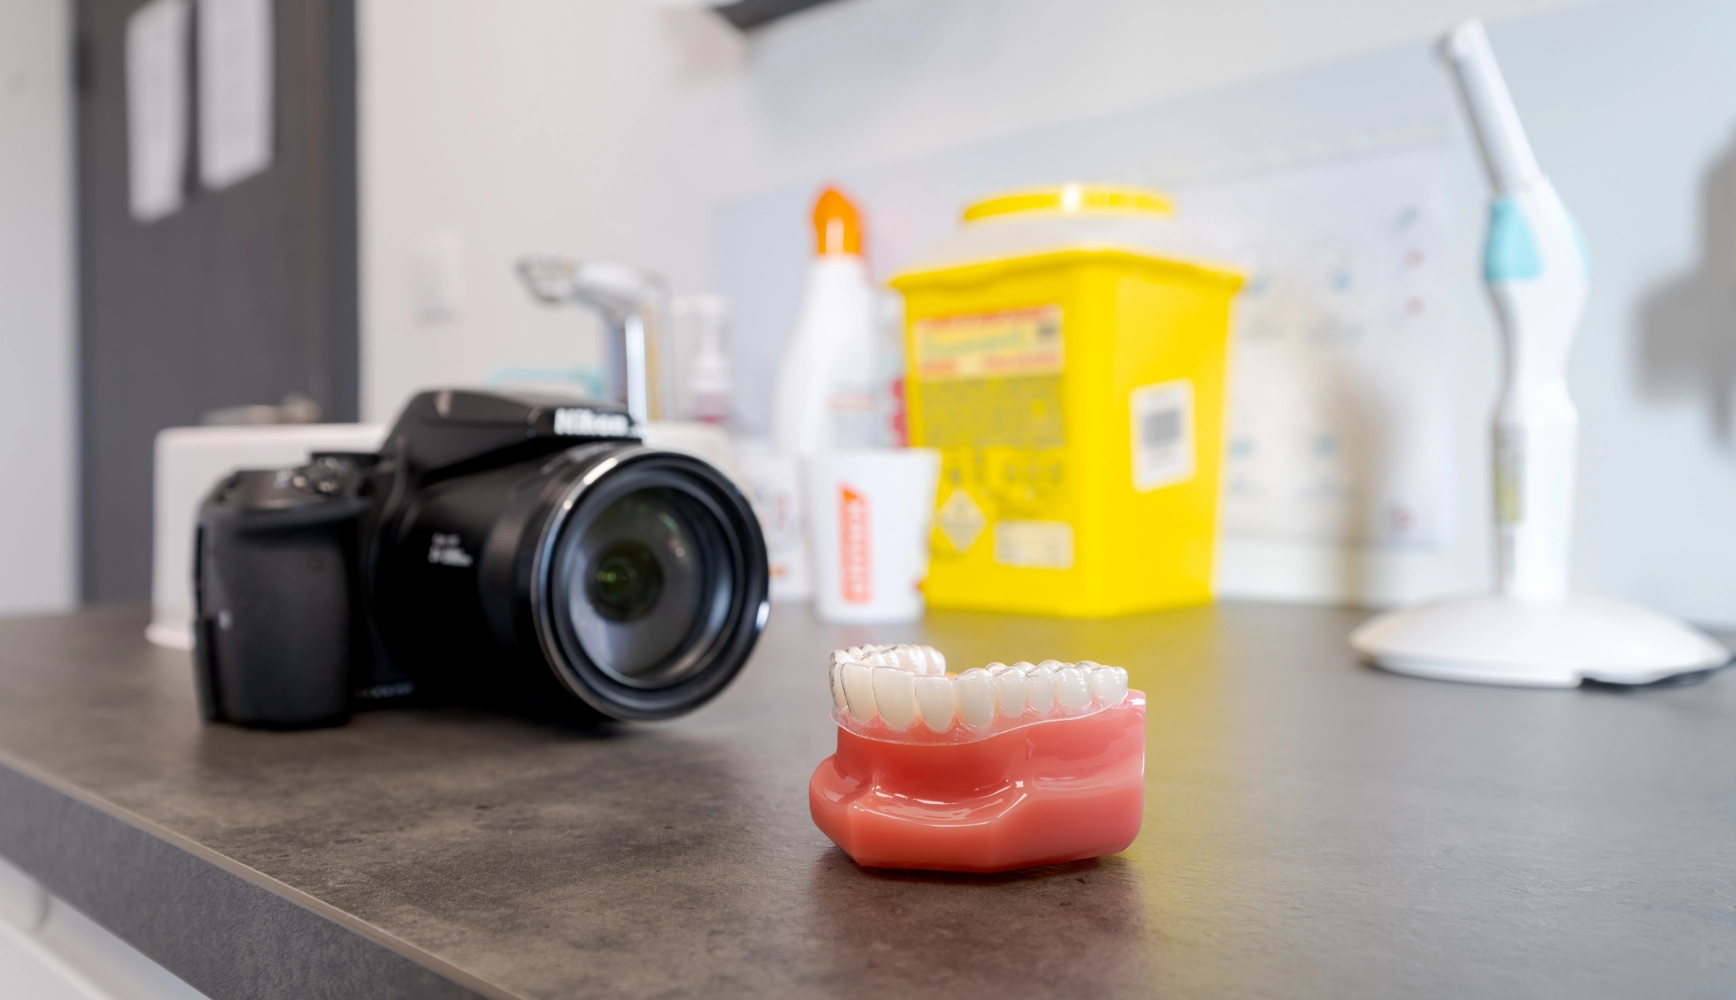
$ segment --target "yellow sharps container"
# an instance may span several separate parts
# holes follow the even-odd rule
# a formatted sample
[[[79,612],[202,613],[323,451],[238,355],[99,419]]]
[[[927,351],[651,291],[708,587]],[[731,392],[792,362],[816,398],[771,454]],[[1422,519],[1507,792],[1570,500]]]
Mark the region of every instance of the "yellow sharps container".
[[[1202,259],[1160,195],[1137,189],[1071,185],[994,197],[966,208],[963,228],[890,283],[906,300],[908,426],[911,445],[938,448],[944,457],[926,595],[931,607],[1099,618],[1210,600],[1230,304],[1241,275]]]

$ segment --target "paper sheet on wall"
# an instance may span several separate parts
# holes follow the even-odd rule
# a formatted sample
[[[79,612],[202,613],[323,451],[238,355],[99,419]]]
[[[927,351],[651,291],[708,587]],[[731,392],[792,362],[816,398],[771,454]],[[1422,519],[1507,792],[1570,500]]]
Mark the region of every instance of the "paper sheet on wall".
[[[272,160],[273,107],[273,37],[271,0],[198,0],[199,171],[203,187],[218,191],[266,169]]]
[[[1445,153],[1425,150],[1224,181],[1177,191],[1178,211],[1215,232],[1248,278],[1235,306],[1230,397],[1221,514],[1223,532],[1239,537],[1423,545],[1445,541],[1451,432],[1444,278]]]
[[[132,216],[139,222],[149,222],[174,213],[183,204],[188,140],[188,69],[187,46],[190,5],[188,0],[152,0],[130,15],[126,30],[126,84],[127,90],[129,203]]]

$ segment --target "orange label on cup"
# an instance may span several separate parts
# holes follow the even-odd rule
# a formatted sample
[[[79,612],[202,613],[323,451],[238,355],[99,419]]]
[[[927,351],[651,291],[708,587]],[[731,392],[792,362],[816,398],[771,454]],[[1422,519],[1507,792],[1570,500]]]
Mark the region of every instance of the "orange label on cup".
[[[843,600],[848,603],[861,604],[870,603],[872,594],[872,572],[869,500],[866,496],[846,486],[841,486],[839,515],[841,588]]]

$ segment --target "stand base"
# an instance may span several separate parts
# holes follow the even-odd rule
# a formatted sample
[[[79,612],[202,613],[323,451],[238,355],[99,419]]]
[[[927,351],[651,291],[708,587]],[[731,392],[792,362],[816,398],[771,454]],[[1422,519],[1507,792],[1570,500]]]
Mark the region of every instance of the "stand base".
[[[1699,631],[1675,619],[1625,601],[1575,595],[1560,601],[1530,601],[1494,596],[1448,598],[1377,616],[1351,633],[1352,647],[1385,670],[1426,678],[1488,684],[1543,687],[1575,687],[1586,679],[1619,684],[1641,684],[1724,665],[1732,652]]]

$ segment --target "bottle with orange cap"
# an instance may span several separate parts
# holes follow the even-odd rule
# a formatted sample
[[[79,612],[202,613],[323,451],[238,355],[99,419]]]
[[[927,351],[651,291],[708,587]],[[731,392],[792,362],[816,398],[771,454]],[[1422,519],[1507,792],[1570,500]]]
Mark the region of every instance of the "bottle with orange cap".
[[[810,264],[797,329],[782,361],[776,388],[774,436],[780,453],[800,458],[831,450],[884,445],[875,379],[878,370],[874,354],[874,296],[863,255],[863,229],[861,215],[851,200],[835,187],[825,188],[814,206],[815,255]]]

